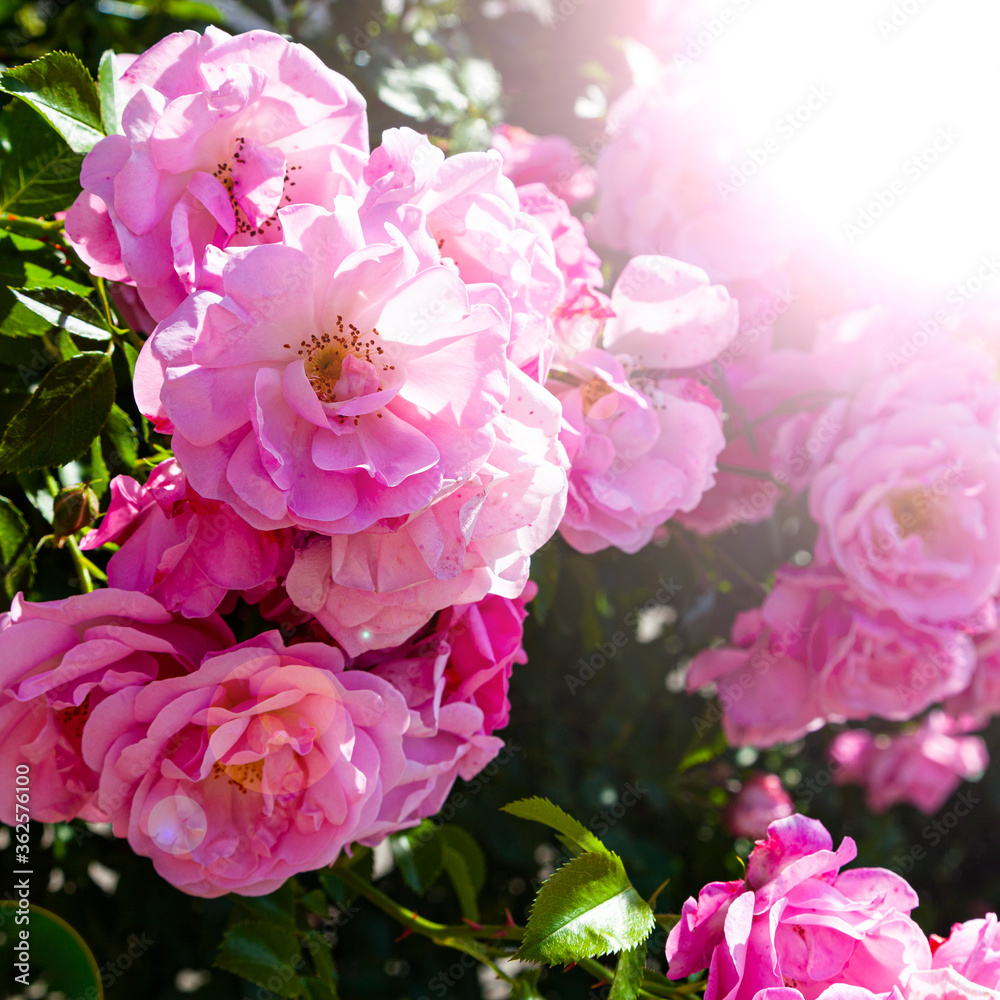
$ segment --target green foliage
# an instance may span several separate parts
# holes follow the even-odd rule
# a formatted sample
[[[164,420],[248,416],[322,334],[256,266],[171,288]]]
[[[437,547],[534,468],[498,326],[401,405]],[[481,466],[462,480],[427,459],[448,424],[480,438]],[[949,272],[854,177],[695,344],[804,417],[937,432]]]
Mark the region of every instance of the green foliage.
[[[564,843],[577,855],[587,852],[607,852],[607,848],[598,838],[570,815],[547,799],[538,796],[511,803],[503,807],[504,811],[521,818],[543,823],[558,831]]]
[[[34,560],[30,534],[28,525],[20,511],[6,498],[0,496],[0,561],[2,559],[4,592],[9,600],[19,591],[31,585],[34,573]]]
[[[442,860],[444,869],[448,874],[459,901],[463,917],[474,922],[479,920],[477,897],[484,887],[486,879],[486,866],[485,859],[479,846],[468,832],[457,826],[440,827],[438,835],[442,845]]]
[[[16,288],[9,289],[17,301],[46,322],[46,329],[58,328],[93,341],[106,342],[111,338],[111,332],[100,313],[88,299],[67,289],[59,287]]]
[[[0,89],[23,100],[41,114],[76,153],[87,153],[104,135],[101,120],[101,105],[94,82],[86,68],[78,58],[66,52],[54,52],[32,62],[6,71],[0,77]]]
[[[422,895],[438,879],[444,868],[443,843],[436,826],[426,819],[419,826],[401,832],[391,837],[389,841],[393,857],[407,885],[415,892]]]
[[[82,455],[103,426],[114,403],[115,386],[110,357],[100,352],[85,352],[55,366],[42,379],[36,391],[8,425],[0,443],[0,471],[17,472],[64,464]]]
[[[515,956],[521,960],[538,963],[563,964],[634,948],[644,944],[655,924],[652,910],[632,886],[619,857],[611,852],[588,853],[575,858],[551,875],[543,884],[532,906],[522,944]]]
[[[644,943],[620,954],[617,962],[614,979],[607,1000],[635,1000],[642,984],[646,953],[646,947]]]
[[[106,135],[121,134],[122,130],[117,80],[120,71],[117,66],[116,54],[111,48],[103,53],[99,64],[98,75],[98,89],[101,125]]]

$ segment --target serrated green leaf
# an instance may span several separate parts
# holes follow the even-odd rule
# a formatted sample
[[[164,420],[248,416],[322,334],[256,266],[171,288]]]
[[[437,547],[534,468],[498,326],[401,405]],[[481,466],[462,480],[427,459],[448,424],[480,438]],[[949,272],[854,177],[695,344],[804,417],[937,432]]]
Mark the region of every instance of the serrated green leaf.
[[[84,453],[103,426],[114,403],[115,384],[110,358],[103,353],[86,352],[58,364],[47,372],[26,404],[13,418],[0,441],[0,470],[11,472],[27,471],[46,466],[60,466],[74,460]]]
[[[8,599],[12,599],[18,591],[31,585],[34,574],[34,559],[30,533],[27,523],[17,508],[6,498],[0,496],[0,558],[2,562],[4,591]]]
[[[266,989],[271,989],[281,997],[298,998],[304,996],[304,989],[298,977],[294,975],[287,977],[277,974],[286,969],[294,970],[301,961],[301,948],[299,939],[293,928],[266,920],[247,920],[233,925],[225,933],[214,965]],[[280,982],[279,990],[272,988]]]
[[[439,827],[425,819],[420,825],[412,829],[402,831],[391,837],[389,842],[394,861],[409,888],[421,895],[437,880],[443,869],[443,843],[439,835]]]
[[[634,948],[645,942],[654,925],[653,912],[630,883],[621,860],[614,853],[585,853],[560,868],[544,882],[531,908],[523,940],[515,958],[535,963],[562,964]]]
[[[607,1000],[636,1000],[643,980],[643,971],[645,966],[646,948],[644,943],[621,953],[617,962],[614,980]]]
[[[20,102],[13,102],[13,106],[3,111],[7,127],[18,139],[0,161],[0,213],[11,213],[31,217],[45,216],[68,208],[80,190],[79,175],[82,160],[47,123],[28,106]]]
[[[65,52],[52,52],[30,63],[6,71],[0,77],[0,89],[19,98],[30,105],[62,135],[71,149],[78,153],[87,153],[104,135],[101,120],[101,106],[94,81],[81,61],[75,56]]]
[[[100,313],[87,298],[65,289],[52,287],[26,288],[10,287],[10,291],[21,304],[47,322],[49,328],[56,327],[65,330],[69,333],[96,341],[108,341],[112,334]]]
[[[118,93],[118,79],[120,75],[114,50],[108,49],[101,56],[98,71],[98,89],[102,129],[107,135],[122,134],[120,99]]]
[[[607,852],[607,849],[599,839],[578,821],[547,799],[537,796],[512,802],[501,809],[517,817],[542,823],[563,834],[569,846],[575,846],[576,853],[591,852]]]

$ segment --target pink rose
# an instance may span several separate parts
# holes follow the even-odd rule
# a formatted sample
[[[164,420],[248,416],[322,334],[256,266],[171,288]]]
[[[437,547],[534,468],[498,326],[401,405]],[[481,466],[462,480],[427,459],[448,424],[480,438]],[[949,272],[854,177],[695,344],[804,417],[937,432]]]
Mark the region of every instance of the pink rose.
[[[278,208],[291,203],[309,203],[333,209],[335,196],[354,192],[368,149],[365,101],[348,79],[326,67],[311,51],[269,32],[256,30],[234,37],[212,26],[203,35],[190,31],[169,35],[131,63],[117,81],[123,101],[122,133],[101,139],[86,157],[81,173],[82,193],[66,217],[66,237],[97,276],[135,284],[146,308],[157,321],[166,318],[199,283],[206,247],[275,242],[282,238]]]
[[[952,968],[936,968],[932,970],[922,970],[911,973],[901,994],[894,992],[888,1000],[1000,1000],[1000,991],[982,987],[970,981]]]
[[[784,789],[780,778],[774,774],[754,773],[729,802],[723,814],[723,823],[733,836],[754,840],[764,837],[770,824],[774,821],[788,816],[795,812],[791,798]]]
[[[525,597],[512,600],[491,595],[476,604],[453,607],[441,612],[436,621],[403,646],[368,654],[355,663],[392,684],[406,698],[411,720],[402,744],[407,761],[405,775],[384,798],[378,821],[370,840],[379,840],[385,833],[410,826],[439,811],[458,777],[470,781],[498,754],[504,742],[492,733],[507,724],[509,712],[507,690],[513,663],[527,663],[522,644]],[[529,583],[528,598],[538,589]]]
[[[280,563],[291,563],[291,531],[257,531],[225,504],[201,498],[189,485],[175,460],[165,460],[153,470],[144,487],[128,476],[118,476],[111,482],[112,499],[99,529],[86,534],[80,548],[93,550],[113,541],[122,547],[111,557],[108,567],[109,586],[151,594],[168,609],[188,617],[202,617],[215,611],[230,591],[249,590],[266,585],[274,586]]]
[[[191,486],[203,497],[226,502],[254,527],[265,530],[295,525],[324,533],[356,533],[374,525],[384,532],[451,493],[481,470],[496,442],[495,422],[510,395],[512,365],[505,358],[509,329],[509,306],[493,285],[467,286],[452,269],[440,264],[422,267],[409,245],[384,232],[380,243],[366,243],[354,203],[343,197],[334,212],[297,204],[280,210],[286,243],[213,252],[211,263],[214,284],[191,295],[147,340],[136,367],[135,392],[143,412],[173,434],[172,446]]]
[[[363,670],[344,671],[343,655],[333,646],[306,642],[286,649],[276,631],[205,658],[195,673],[126,688],[106,698],[94,711],[82,745],[86,762],[101,773],[97,802],[110,816],[116,836],[127,837],[135,853],[151,858],[158,873],[184,892],[210,898],[232,891],[247,895],[269,894],[293,874],[331,864],[347,844],[365,836],[378,816],[383,796],[403,775],[402,737],[408,725],[407,704],[391,684]]]
[[[901,877],[882,869],[839,870],[858,854],[853,840],[846,838],[834,853],[830,835],[818,821],[795,815],[770,824],[767,839],[759,841],[750,856],[745,880],[707,885],[696,900],[690,897],[683,906],[681,920],[669,933],[666,949],[670,979],[682,979],[707,967],[709,971],[705,1000],[788,1000],[859,996],[841,988],[851,986],[884,993],[899,985],[910,969],[929,969],[931,958],[927,939],[908,914],[918,903],[916,894]],[[823,993],[836,985],[842,989]]]
[[[650,541],[656,528],[680,510],[693,510],[713,481],[716,458],[724,444],[718,402],[698,383],[691,379],[651,378],[641,380],[642,391],[630,383],[622,363],[606,352],[591,348],[565,364],[567,371],[547,383],[563,406],[563,429],[561,438],[571,462],[569,498],[560,530],[567,541],[581,552],[594,552],[613,544],[627,552],[636,552]]]
[[[993,715],[1000,714],[1000,629],[995,629],[983,635],[977,636],[975,640],[976,656],[976,666],[969,685],[965,690],[949,699],[945,706],[951,716],[964,722],[970,730],[985,726]]]
[[[559,404],[553,395],[520,371],[510,369],[512,391],[503,413],[495,421],[496,442],[485,465],[466,483],[424,511],[387,531],[379,527],[352,535],[314,536],[298,549],[285,586],[296,606],[314,615],[350,655],[402,643],[443,607],[476,602],[490,593],[514,599],[523,592],[528,577],[530,556],[556,531],[566,506],[566,454],[558,440]]]
[[[748,618],[738,619],[732,640],[736,646],[703,651],[695,659],[688,678],[689,691],[716,682],[724,713],[723,725],[731,744],[764,746],[795,740],[826,722],[875,716],[905,721],[968,684],[976,662],[971,637],[953,630],[911,625],[893,613],[869,606],[855,597],[838,573],[817,569],[781,572],[752,629],[745,627]]]
[[[551,237],[543,224],[521,209],[515,187],[501,172],[502,160],[495,151],[459,154],[448,158],[423,134],[405,128],[387,130],[364,170],[365,195],[360,214],[370,243],[384,241],[384,227],[389,224],[405,234],[424,262],[453,266],[466,284],[491,283],[499,286],[511,307],[511,325],[507,356],[517,366],[537,378],[545,378],[547,346],[552,336],[551,314],[564,298],[564,282],[556,261]]]
[[[10,612],[0,615],[0,755],[10,780],[4,782],[0,805],[0,821],[14,826],[14,770],[19,764],[30,767],[30,818],[44,822],[67,821],[78,816],[95,822],[108,819],[94,800],[100,767],[90,767],[81,756],[81,741],[98,706],[113,693],[163,677],[183,675],[193,671],[204,655],[232,644],[234,636],[215,614],[192,622],[177,620],[153,598],[126,590],[104,589],[58,601],[34,603],[15,596]]]
[[[970,408],[961,403],[931,403],[905,405],[865,424],[839,445],[828,464],[817,475],[810,490],[810,511],[821,529],[815,552],[821,562],[835,562],[858,592],[872,604],[893,610],[908,620],[936,624],[981,622],[1000,584],[1000,458],[993,430],[982,425]]]
[[[538,183],[544,184],[556,196],[571,206],[594,195],[596,188],[596,173],[593,167],[583,164],[576,149],[568,139],[559,135],[537,136],[520,127],[502,123],[494,131],[492,146],[503,156],[503,172],[517,186]]]
[[[953,924],[949,937],[935,949],[932,961],[933,969],[952,968],[973,983],[1000,991],[1000,924],[995,913],[988,913],[985,918]]]
[[[863,784],[867,787],[866,802],[873,812],[882,812],[900,802],[912,804],[928,815],[936,813],[963,781],[981,776],[990,761],[985,743],[980,737],[956,735],[954,724],[943,712],[931,712],[916,731],[893,737],[875,736],[865,731],[841,733],[829,747],[830,759],[840,765],[834,777],[837,784]]]

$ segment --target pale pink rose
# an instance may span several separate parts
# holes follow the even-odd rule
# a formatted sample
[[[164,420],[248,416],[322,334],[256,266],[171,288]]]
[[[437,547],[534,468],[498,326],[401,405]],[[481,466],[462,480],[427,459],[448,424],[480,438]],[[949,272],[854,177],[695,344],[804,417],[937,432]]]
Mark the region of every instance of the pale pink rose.
[[[114,303],[126,325],[135,330],[148,336],[154,330],[156,323],[143,304],[138,292],[134,286],[117,281],[108,283],[107,289]]]
[[[666,68],[657,81],[628,89],[610,108],[606,122],[607,141],[597,160],[599,207],[590,230],[592,238],[614,249],[636,254],[667,254],[705,269],[715,282],[762,281],[778,287],[785,282],[780,270],[792,240],[776,208],[775,196],[760,185],[733,185],[733,174],[742,151],[733,145],[737,133],[721,112],[724,103],[713,89],[711,75],[693,67],[685,69]]]
[[[495,151],[463,153],[447,158],[426,136],[406,128],[387,130],[364,170],[365,193],[361,216],[369,242],[381,242],[386,224],[402,231],[424,264],[449,263],[467,284],[490,283],[499,286],[511,307],[511,327],[507,355],[513,363],[535,377],[544,379],[547,346],[552,336],[551,312],[564,300],[564,282],[556,261],[552,240],[542,223],[521,209],[515,186],[501,173],[502,160]]]
[[[775,774],[753,773],[729,802],[723,814],[723,824],[733,836],[754,840],[764,837],[771,822],[788,816],[795,812],[791,798],[784,789],[780,778]]]
[[[888,1000],[1000,1000],[1000,991],[978,985],[951,968],[936,968],[932,970],[922,970],[911,973],[899,998],[894,994]]]
[[[645,377],[636,389],[619,360],[605,351],[591,348],[565,364],[566,371],[546,383],[564,408],[561,438],[571,462],[567,508],[560,530],[568,542],[581,552],[595,552],[612,544],[627,552],[636,552],[650,541],[656,529],[678,511],[693,509],[713,482],[716,459],[724,444],[718,401],[694,379]]]
[[[66,237],[95,275],[135,284],[146,308],[157,321],[168,316],[200,281],[206,247],[275,242],[282,238],[278,208],[289,203],[311,203],[333,209],[334,197],[354,192],[368,151],[366,103],[348,79],[326,67],[311,51],[269,32],[256,30],[233,37],[211,26],[201,35],[191,30],[169,35],[127,66],[117,82],[123,102],[122,133],[101,139],[85,158],[80,179],[84,190],[66,217]]]
[[[378,816],[383,796],[404,774],[402,738],[409,722],[405,700],[389,683],[363,670],[345,671],[341,651],[323,643],[302,643],[286,649],[277,632],[269,632],[204,660],[194,673],[127,688],[108,697],[95,709],[82,746],[86,762],[101,773],[97,802],[110,816],[116,836],[126,837],[137,854],[151,858],[158,873],[186,893],[211,898],[230,892],[259,896],[273,891],[294,874],[331,864],[346,846],[365,835]]]
[[[931,958],[927,939],[908,914],[919,903],[916,894],[901,877],[882,869],[839,870],[858,854],[853,840],[846,838],[835,853],[830,835],[818,821],[795,815],[771,823],[766,840],[759,840],[749,858],[745,880],[707,884],[697,899],[689,898],[683,906],[681,920],[669,933],[666,949],[670,978],[677,980],[708,967],[706,1000],[787,1000],[853,996],[842,987],[854,986],[884,994],[900,984],[911,969],[929,969]]]
[[[935,711],[926,718],[915,732],[889,737],[858,733],[840,734],[831,745],[829,752],[831,759],[844,765],[835,774],[836,784],[859,783],[867,786],[866,801],[871,811],[882,812],[900,802],[910,803],[929,815],[937,812],[963,781],[981,776],[990,761],[985,743],[980,737],[955,734],[955,725],[943,712]]]
[[[782,570],[751,629],[747,616],[736,619],[731,646],[702,651],[694,660],[687,681],[691,692],[714,681],[724,713],[723,726],[731,744],[763,746],[795,740],[826,722],[875,716],[904,721],[968,685],[976,662],[971,637],[953,630],[909,624],[890,611],[873,608],[856,598],[838,572],[812,568],[804,571]]]
[[[528,579],[529,557],[557,530],[566,506],[568,460],[559,439],[559,404],[553,395],[517,369],[511,369],[512,392],[502,414],[495,421],[496,443],[486,464],[466,483],[424,511],[389,530],[375,528],[352,535],[314,536],[298,549],[285,586],[296,606],[314,615],[350,655],[402,643],[443,607],[476,602],[490,593],[514,599],[521,594]]]
[[[280,210],[286,243],[212,252],[212,285],[190,295],[145,344],[136,367],[135,395],[144,413],[173,435],[172,446],[191,486],[203,497],[223,501],[260,531],[294,525],[327,534],[394,530],[407,518],[446,497],[482,469],[497,441],[495,424],[510,397],[514,368],[504,357],[510,329],[509,305],[494,285],[466,285],[453,269],[439,264],[422,267],[411,247],[384,230],[378,244],[365,241],[354,202],[342,197],[334,212],[297,204]]]
[[[966,690],[948,699],[945,707],[951,716],[964,722],[970,730],[985,726],[993,715],[1000,714],[1000,629],[994,629],[988,633],[976,637],[976,666],[970,683]]]
[[[216,614],[190,622],[176,619],[153,598],[126,590],[103,589],[57,601],[34,604],[17,595],[9,612],[0,617],[0,760],[10,779],[4,782],[0,803],[0,821],[14,825],[15,768],[21,764],[30,767],[30,818],[43,822],[67,821],[78,816],[95,822],[108,819],[94,801],[99,769],[86,764],[81,753],[81,741],[96,707],[120,689],[146,684],[155,678],[182,675],[193,671],[206,653],[223,649],[234,641],[230,631]]]
[[[932,961],[933,969],[952,968],[973,983],[1000,991],[1000,924],[995,913],[988,913],[985,918],[971,920],[953,925],[949,937],[935,949]]]
[[[516,186],[541,183],[569,205],[592,198],[596,189],[596,172],[593,167],[583,164],[576,149],[568,139],[559,135],[537,136],[520,127],[502,123],[494,129],[492,147],[503,156],[503,172]]]
[[[810,511],[821,529],[815,552],[820,562],[835,562],[863,598],[915,622],[975,624],[980,629],[1000,583],[1000,458],[994,429],[983,426],[972,409],[958,402],[909,403],[897,408],[884,405],[882,416],[865,423],[836,449],[828,464],[815,477],[810,492]]]
[[[553,314],[553,341],[552,362],[557,366],[564,364],[583,351],[596,347],[606,320],[614,315],[608,296],[598,290],[578,284]]]
[[[190,617],[202,617],[217,609],[229,592],[275,586],[277,574],[283,575],[291,561],[291,530],[256,531],[223,502],[204,500],[189,486],[176,460],[168,459],[154,468],[144,486],[128,476],[118,476],[111,482],[111,502],[98,529],[85,535],[80,548],[93,550],[111,541],[121,546],[108,563],[109,586],[149,593],[169,610]]]
[[[513,664],[528,662],[521,645],[526,600],[538,589],[530,582],[525,595],[515,600],[490,595],[478,603],[449,608],[405,645],[364,655],[353,666],[369,669],[402,693],[410,710],[410,725],[403,740],[407,769],[397,785],[384,796],[379,818],[368,842],[376,841],[389,832],[410,826],[440,811],[458,776],[469,782],[498,754],[504,742],[492,733],[507,724],[509,714],[508,685]]]

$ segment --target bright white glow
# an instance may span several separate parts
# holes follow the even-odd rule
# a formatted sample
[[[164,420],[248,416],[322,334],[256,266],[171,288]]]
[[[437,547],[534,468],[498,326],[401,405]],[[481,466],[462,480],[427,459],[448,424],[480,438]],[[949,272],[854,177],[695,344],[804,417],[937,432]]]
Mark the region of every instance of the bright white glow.
[[[847,251],[877,266],[940,288],[953,286],[977,271],[985,257],[1000,249],[1000,1],[990,0],[731,0],[714,5],[714,16],[729,11],[695,61],[716,73],[748,152],[772,136],[772,150],[751,183],[776,185],[792,210]],[[812,93],[811,115],[803,110]]]

